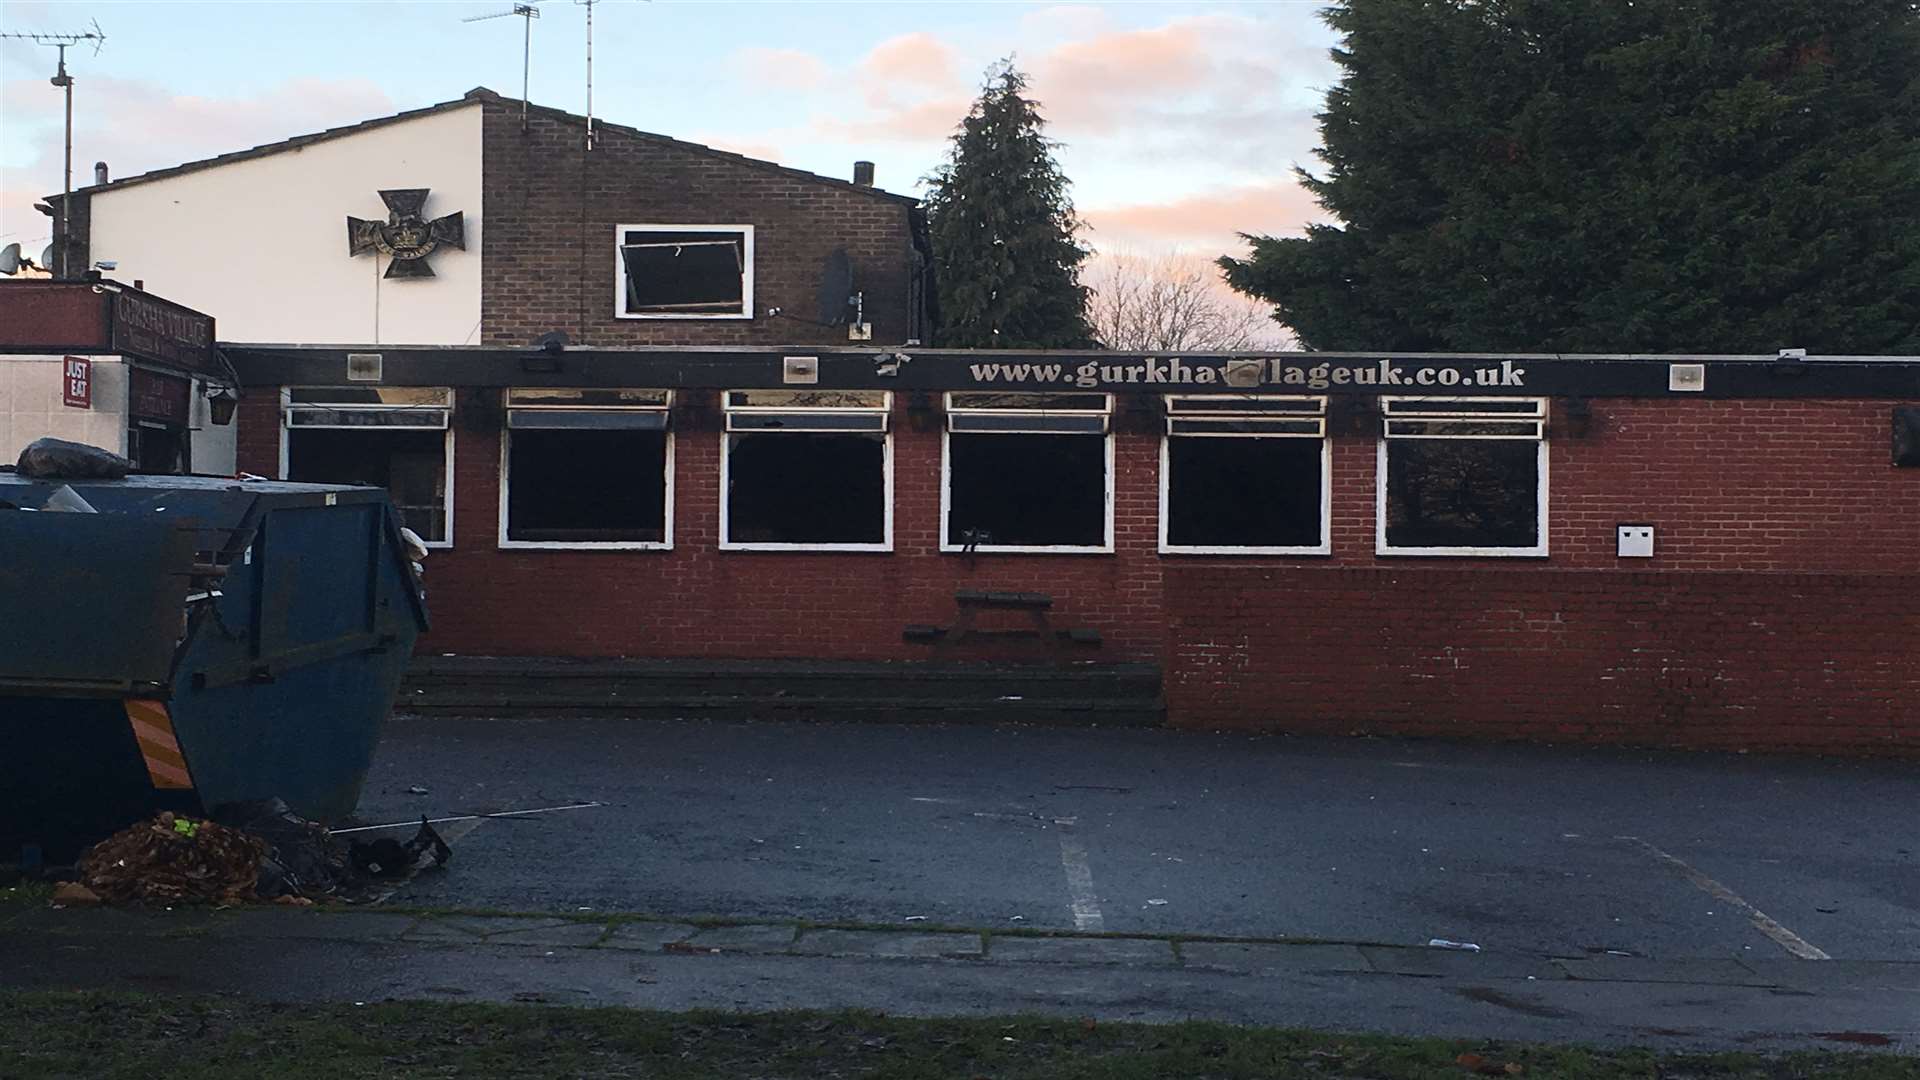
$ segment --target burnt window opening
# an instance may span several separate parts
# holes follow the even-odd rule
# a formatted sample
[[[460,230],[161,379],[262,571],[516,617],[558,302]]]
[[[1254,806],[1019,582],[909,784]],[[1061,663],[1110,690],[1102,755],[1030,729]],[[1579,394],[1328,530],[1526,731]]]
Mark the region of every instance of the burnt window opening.
[[[948,510],[945,543],[953,548],[1038,547],[1104,548],[1107,544],[1107,439],[1106,435],[1031,433],[951,433],[948,437]]]
[[[507,463],[507,515],[505,540],[516,543],[580,544],[664,544],[667,539],[668,434],[663,430],[534,430],[511,431]]]
[[[1201,553],[1244,551],[1322,554],[1329,550],[1325,514],[1327,398],[1252,394],[1175,395],[1166,397],[1167,429],[1163,483],[1162,550]]]
[[[1320,439],[1290,438],[1169,436],[1167,447],[1165,542],[1169,548],[1323,549],[1326,541],[1323,507],[1324,442]]]
[[[642,389],[515,389],[507,390],[503,544],[541,546],[666,546],[671,540],[671,444],[668,432],[672,396],[669,391]]]
[[[887,542],[886,434],[767,431],[727,434],[727,516],[725,544],[883,547]]]
[[[723,547],[812,548],[887,550],[891,545],[889,435],[891,396],[885,391],[847,390],[753,390],[724,392],[725,422]]]
[[[448,427],[452,392],[442,388],[333,387],[296,387],[285,390],[287,479],[306,482],[353,484],[385,488],[402,524],[430,543],[449,543],[451,527],[447,490],[450,449]]]
[[[1545,550],[1543,484],[1545,403],[1536,399],[1484,403],[1465,400],[1421,402],[1417,410],[1400,401],[1386,401],[1382,470],[1382,550],[1389,553],[1476,554],[1543,554]],[[1395,418],[1417,413],[1419,420]]]
[[[403,525],[428,542],[444,542],[447,538],[445,487],[446,471],[446,433],[441,430],[296,428],[288,431],[288,480],[384,487]]]
[[[752,226],[692,228],[622,226],[617,232],[621,281],[619,315],[626,317],[747,317],[751,316],[753,235]]]
[[[1106,393],[956,392],[947,393],[947,477],[943,547],[949,550],[1027,549],[1108,550],[1111,546],[1109,425],[1114,399]]]

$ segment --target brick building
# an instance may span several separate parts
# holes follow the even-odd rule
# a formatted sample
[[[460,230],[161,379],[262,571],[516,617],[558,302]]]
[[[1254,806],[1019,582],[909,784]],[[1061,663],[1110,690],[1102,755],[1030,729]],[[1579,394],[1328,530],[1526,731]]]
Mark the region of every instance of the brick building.
[[[892,662],[925,660],[963,592],[1045,595],[1076,659],[1157,669],[1170,723],[1300,732],[1377,732],[1694,746],[1909,752],[1920,744],[1906,705],[1920,688],[1909,594],[1920,578],[1914,437],[1920,358],[1263,355],[971,354],[923,349],[926,251],[910,199],[605,124],[588,150],[582,118],[510,102],[480,90],[456,103],[82,191],[93,254],[218,317],[241,381],[239,467],[266,475],[384,482],[415,529],[441,549],[430,560],[431,654]],[[167,212],[105,211],[127,192],[331,148],[339,161],[302,163],[332,192],[433,190],[388,218],[418,235],[356,233],[341,219],[365,206],[326,204],[309,258],[339,277],[338,296],[303,296],[296,275],[281,275],[263,314],[242,258],[218,279],[151,266],[136,236],[107,226]],[[405,259],[449,214],[463,209],[464,244]],[[233,173],[207,196],[297,182]],[[379,249],[355,265],[343,230]]]

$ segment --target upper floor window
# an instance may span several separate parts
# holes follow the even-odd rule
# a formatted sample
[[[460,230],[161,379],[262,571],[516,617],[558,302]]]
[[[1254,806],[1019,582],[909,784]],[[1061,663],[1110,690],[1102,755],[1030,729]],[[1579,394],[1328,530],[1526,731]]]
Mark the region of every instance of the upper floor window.
[[[1545,438],[1546,402],[1536,398],[1388,398],[1382,399],[1384,429],[1378,459],[1378,553],[1416,555],[1546,555],[1547,457]]]
[[[707,225],[637,224],[616,227],[616,314],[623,318],[701,318],[746,319],[753,317],[753,227],[749,225]]]

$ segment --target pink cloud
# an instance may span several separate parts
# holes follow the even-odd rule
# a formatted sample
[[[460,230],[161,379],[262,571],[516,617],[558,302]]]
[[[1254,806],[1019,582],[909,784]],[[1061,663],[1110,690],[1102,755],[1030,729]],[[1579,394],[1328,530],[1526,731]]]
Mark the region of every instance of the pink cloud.
[[[924,89],[938,90],[950,88],[957,79],[959,56],[952,48],[929,33],[916,32],[887,39],[874,47],[860,62],[861,73],[868,81],[882,80],[891,84],[904,84]]]
[[[814,121],[815,132],[825,137],[855,143],[875,140],[922,141],[942,139],[952,134],[968,113],[973,100],[967,96],[932,99],[881,111],[865,119],[844,120],[836,117],[821,117]]]
[[[1208,191],[1164,202],[1081,209],[1081,214],[1094,230],[1089,238],[1098,246],[1138,247],[1147,249],[1190,248],[1220,254],[1244,250],[1237,234],[1282,235],[1299,233],[1308,222],[1328,221],[1328,217],[1305,189],[1291,179]]]
[[[76,87],[74,182],[77,187],[92,183],[94,161],[106,160],[117,178],[398,112],[391,98],[370,80],[292,79],[253,97],[208,97],[172,94],[153,82],[94,76]],[[62,96],[38,78],[0,83],[10,128],[33,131],[30,162],[0,170],[0,237],[29,245],[50,235],[50,220],[32,209],[33,202],[61,189]]]

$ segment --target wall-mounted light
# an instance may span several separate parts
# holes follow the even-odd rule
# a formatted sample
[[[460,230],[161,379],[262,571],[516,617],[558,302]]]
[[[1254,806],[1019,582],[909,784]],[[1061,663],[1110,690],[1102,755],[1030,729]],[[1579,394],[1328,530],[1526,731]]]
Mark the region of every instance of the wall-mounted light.
[[[222,387],[209,390],[207,396],[210,421],[213,425],[224,426],[231,424],[235,416],[239,398],[232,390]]]

